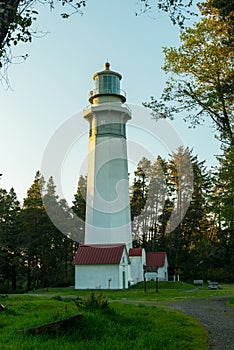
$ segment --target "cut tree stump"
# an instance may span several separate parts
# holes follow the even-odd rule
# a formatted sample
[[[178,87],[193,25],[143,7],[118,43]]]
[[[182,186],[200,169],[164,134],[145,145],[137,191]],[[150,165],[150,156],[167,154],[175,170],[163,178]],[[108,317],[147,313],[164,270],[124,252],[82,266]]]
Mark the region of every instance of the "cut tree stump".
[[[50,332],[55,333],[62,329],[67,329],[72,326],[73,326],[74,322],[81,319],[82,318],[82,314],[79,314],[74,316],[63,319],[62,320],[47,324],[32,328],[27,330],[23,329],[19,330],[19,332],[24,333],[28,333],[33,335],[38,334],[42,334],[46,332]]]

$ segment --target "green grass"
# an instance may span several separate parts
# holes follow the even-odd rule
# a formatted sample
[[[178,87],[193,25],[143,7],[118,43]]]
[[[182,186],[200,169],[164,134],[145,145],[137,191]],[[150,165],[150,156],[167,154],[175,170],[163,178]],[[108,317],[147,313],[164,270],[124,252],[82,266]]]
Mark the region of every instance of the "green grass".
[[[35,297],[21,296],[10,296],[3,301],[7,309],[0,313],[0,326],[1,330],[0,337],[1,350],[46,350],[51,349],[62,350],[67,349],[71,350],[75,349],[84,350],[126,350],[128,349],[141,350],[145,348],[152,350],[157,348],[171,350],[177,349],[202,350],[206,350],[207,332],[192,318],[177,312],[156,307],[148,307],[142,304],[128,305],[114,302],[110,304],[109,308],[101,310],[94,310],[93,312],[83,311],[83,318],[79,321],[70,329],[66,332],[62,331],[56,334],[31,335],[18,332],[21,329],[27,329],[64,318],[77,313],[77,308],[75,304],[71,299]]]
[[[230,306],[234,307],[234,298],[231,298],[228,302],[227,304]]]
[[[30,335],[27,331],[25,335],[19,332],[20,329],[28,329],[65,318],[77,314],[78,310],[72,298],[90,296],[91,291],[83,290],[76,291],[72,288],[53,288],[37,290],[28,295],[10,295],[6,298],[0,298],[0,302],[6,306],[6,310],[0,313],[0,338],[1,350],[46,350],[50,349],[63,350],[85,350],[126,350],[130,349],[139,350],[146,348],[150,350],[158,349],[163,350],[207,350],[207,332],[198,322],[191,317],[172,310],[164,309],[160,303],[166,301],[176,301],[191,298],[209,298],[213,296],[230,296],[230,305],[234,305],[234,290],[233,285],[223,285],[221,290],[209,290],[207,286],[196,288],[193,285],[181,282],[159,282],[159,294],[155,290],[155,283],[148,282],[146,294],[141,283],[125,291],[117,290],[109,290],[103,291],[105,297],[110,301],[108,309],[91,311],[83,310],[83,318],[67,331],[61,331],[56,334]],[[100,293],[96,291],[96,296]]]
[[[155,289],[155,282],[147,282],[147,290],[145,294],[144,289],[143,283],[140,283],[132,287],[127,290],[105,290],[104,293],[109,300],[113,300],[150,301],[160,302],[161,301],[177,301],[185,299],[198,298],[206,298],[214,296],[224,296],[234,294],[234,285],[221,285],[222,288],[218,290],[212,290],[208,289],[208,285],[204,285],[203,287],[196,287],[191,284],[186,283],[182,282],[159,282],[159,291],[160,292],[156,293]],[[74,288],[47,288],[45,289],[41,289],[31,293],[34,294],[38,294],[72,296],[86,296],[90,294],[91,290],[74,290]]]

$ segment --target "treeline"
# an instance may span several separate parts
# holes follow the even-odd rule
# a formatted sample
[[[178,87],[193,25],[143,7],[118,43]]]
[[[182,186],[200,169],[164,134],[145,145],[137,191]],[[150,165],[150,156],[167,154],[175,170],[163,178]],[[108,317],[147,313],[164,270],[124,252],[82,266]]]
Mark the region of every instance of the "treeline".
[[[82,233],[84,229],[84,223],[80,220],[74,214],[75,211],[81,219],[84,218],[84,212],[79,213],[79,207],[83,199],[83,208],[85,204],[83,197],[76,194],[74,198],[74,205],[71,209],[67,204],[65,200],[60,200],[56,194],[55,187],[52,176],[46,184],[43,177],[38,170],[32,185],[28,191],[26,197],[21,206],[17,198],[16,194],[13,188],[8,192],[4,189],[0,188],[0,292],[21,291],[30,290],[41,287],[56,286],[66,286],[74,284],[74,273],[72,262],[78,243],[68,237]],[[57,228],[51,221],[47,213],[48,209],[53,209],[53,221],[57,218]],[[59,231],[58,227],[62,227],[63,232]],[[82,185],[82,178],[80,182]]]
[[[169,275],[181,274],[181,279],[188,280],[195,278],[212,279],[227,281],[234,281],[234,183],[233,150],[229,148],[225,149],[222,156],[218,157],[219,166],[208,171],[205,166],[190,150],[180,147],[175,153],[171,154],[168,160],[162,159],[159,155],[153,164],[145,158],[139,161],[133,183],[130,189],[130,198],[133,236],[133,243],[135,247],[143,247],[148,251],[167,251],[170,268]],[[68,286],[74,284],[74,269],[72,262],[78,244],[74,237],[84,237],[84,232],[86,185],[86,177],[80,176],[78,186],[71,208],[65,201],[58,198],[52,176],[46,183],[41,173],[37,171],[33,184],[28,190],[27,196],[21,205],[13,188],[8,192],[0,187],[0,292],[22,291],[51,286]]]
[[[198,278],[223,280],[227,281],[234,280],[234,168],[233,161],[234,157],[233,148],[224,149],[223,155],[218,157],[219,166],[207,172],[204,162],[199,162],[197,156],[193,156],[191,151],[180,147],[177,152],[172,154],[167,162],[159,156],[153,163],[144,158],[139,162],[135,175],[131,198],[131,213],[133,222],[134,246],[142,246],[149,251],[166,251],[168,255],[171,275],[180,273],[183,280]]]

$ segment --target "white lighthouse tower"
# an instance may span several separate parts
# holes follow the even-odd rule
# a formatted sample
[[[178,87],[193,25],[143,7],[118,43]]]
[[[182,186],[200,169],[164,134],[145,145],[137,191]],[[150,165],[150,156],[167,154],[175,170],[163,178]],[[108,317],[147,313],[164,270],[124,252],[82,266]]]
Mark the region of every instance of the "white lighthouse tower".
[[[86,209],[85,236],[84,244],[80,244],[73,261],[75,268],[75,289],[125,289],[131,284],[141,281],[143,277],[143,266],[145,262],[145,254],[142,248],[132,248],[131,220],[130,213],[128,172],[126,136],[126,123],[131,117],[131,111],[125,103],[126,99],[125,94],[120,88],[121,74],[110,70],[110,65],[107,61],[104,70],[94,74],[95,89],[91,91],[89,99],[90,105],[84,110],[84,117],[89,123],[89,141]]]
[[[125,243],[127,250],[132,247],[131,220],[130,215],[129,190],[126,137],[126,123],[131,117],[131,110],[124,104],[126,100],[125,92],[120,89],[120,81],[122,77],[119,73],[110,70],[110,65],[107,61],[103,70],[93,75],[95,87],[90,93],[89,101],[90,105],[84,110],[84,117],[89,123],[89,142],[88,165],[87,191],[86,206],[85,244],[108,244]]]

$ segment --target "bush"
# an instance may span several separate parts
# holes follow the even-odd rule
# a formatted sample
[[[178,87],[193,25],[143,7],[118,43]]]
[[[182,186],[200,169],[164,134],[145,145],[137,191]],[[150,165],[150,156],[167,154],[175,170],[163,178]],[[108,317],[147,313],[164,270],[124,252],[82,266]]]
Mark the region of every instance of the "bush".
[[[79,310],[92,311],[97,310],[104,309],[108,308],[108,300],[104,298],[103,294],[102,293],[97,296],[95,296],[95,293],[91,293],[90,297],[88,298],[81,298],[79,297],[75,300],[74,301]]]

